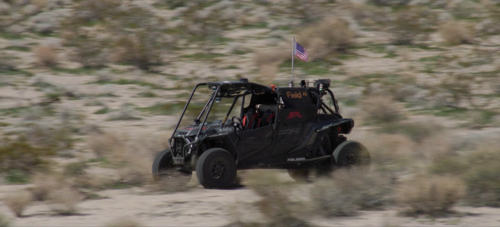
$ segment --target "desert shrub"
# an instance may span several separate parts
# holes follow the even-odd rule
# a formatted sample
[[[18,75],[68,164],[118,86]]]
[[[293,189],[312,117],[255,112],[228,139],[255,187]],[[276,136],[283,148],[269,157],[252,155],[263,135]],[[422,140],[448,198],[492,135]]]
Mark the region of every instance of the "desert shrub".
[[[0,227],[9,227],[10,225],[10,221],[7,217],[2,214],[0,214]]]
[[[434,217],[449,214],[452,208],[458,201],[464,197],[465,193],[465,186],[463,182],[460,178],[443,176],[421,175],[402,183],[400,187],[397,190],[397,200],[398,204],[405,208],[405,214],[410,215],[426,215]]]
[[[39,46],[35,48],[34,47],[34,52],[37,58],[39,63],[44,66],[51,67],[52,67],[56,66],[58,62],[57,55],[57,54],[54,47],[50,46]]]
[[[81,194],[77,191],[68,187],[62,187],[64,188],[59,188],[48,193],[48,198],[49,206],[53,212],[59,215],[72,215],[77,213],[77,204],[81,202],[83,198]]]
[[[328,17],[321,21],[305,28],[299,33],[299,37],[296,41],[307,48],[308,53],[310,53],[309,57],[311,60],[318,59],[322,59],[336,53],[347,51],[353,44],[354,33],[349,28],[348,22],[343,19],[335,17]]]
[[[30,143],[40,147],[48,148],[48,149],[56,151],[73,148],[74,142],[71,133],[72,129],[68,126],[58,126],[42,124],[34,124],[29,126],[27,131],[24,134],[24,135]]]
[[[323,6],[324,1],[316,0],[290,0],[285,2],[284,8],[285,8],[289,17],[300,19],[304,23],[309,23],[314,21],[323,16],[321,10]]]
[[[154,5],[159,6],[165,6],[169,8],[170,9],[175,9],[181,7],[185,7],[187,4],[187,2],[183,0],[160,0]]]
[[[46,163],[43,158],[49,157],[55,153],[50,149],[46,148],[35,147],[31,144],[30,144],[26,138],[21,136],[14,140],[13,139],[5,138],[1,141],[0,146],[0,172],[18,170],[25,172],[30,172],[38,168],[42,167]]]
[[[367,136],[367,138],[362,140],[362,142],[369,150],[371,158],[372,170],[374,171],[383,173],[395,178],[400,175],[406,175],[413,169],[412,163],[414,163],[414,159],[413,152],[415,148],[415,143],[409,138],[400,134],[372,134]]]
[[[133,106],[125,104],[123,104],[118,111],[115,111],[108,114],[107,119],[108,120],[114,121],[115,120],[139,120],[142,118],[137,117],[138,112],[136,110]]]
[[[32,196],[30,192],[23,190],[22,191],[18,191],[10,193],[4,198],[4,202],[9,209],[18,217],[22,217],[23,213],[23,212],[26,208],[31,202],[32,200]]]
[[[404,6],[411,2],[411,0],[374,0],[370,3],[380,6]]]
[[[107,62],[107,60],[105,52],[107,44],[106,40],[101,40],[91,35],[87,34],[77,34],[73,36],[67,36],[65,41],[65,45],[73,47],[72,59],[77,62],[81,64],[86,68],[94,68],[103,67]]]
[[[73,176],[77,177],[81,176],[85,174],[85,170],[89,167],[87,163],[88,162],[83,161],[81,162],[76,162],[67,164],[64,168],[63,174],[67,176]]]
[[[469,166],[467,160],[463,157],[455,155],[451,156],[444,156],[433,161],[430,167],[429,168],[430,173],[432,174],[439,175],[462,176],[466,173],[467,173]]]
[[[426,38],[429,33],[434,30],[433,26],[436,20],[436,16],[427,10],[419,8],[408,8],[396,12],[393,20],[390,27],[390,32],[392,36],[392,43],[399,45],[408,45],[413,43],[419,38]]]
[[[97,158],[101,158],[110,157],[110,155],[123,150],[125,141],[124,141],[116,135],[109,133],[105,133],[107,134],[103,134],[91,135],[91,136],[87,138],[87,144],[88,148],[92,151]]]
[[[421,142],[425,139],[432,136],[438,132],[443,130],[442,126],[434,122],[422,121],[424,122],[396,122],[388,124],[382,125],[377,131],[384,133],[397,134],[401,134],[405,135],[410,138],[416,142]]]
[[[162,56],[162,51],[169,45],[165,41],[166,39],[163,34],[157,32],[149,31],[139,31],[134,34],[122,36],[115,44],[117,48],[117,51],[120,51],[121,58],[116,59],[118,62],[127,63],[134,65],[140,69],[145,70],[151,70],[151,67],[161,65],[163,61]]]
[[[474,41],[474,37],[473,30],[472,26],[464,22],[454,21],[449,21],[440,26],[440,33],[445,42],[450,45],[468,44],[472,44]]]
[[[104,226],[109,227],[140,227],[145,226],[143,223],[130,217],[123,217],[125,218],[120,218],[109,222],[104,225]]]
[[[223,1],[218,2],[212,1],[216,4],[211,4],[208,2],[196,1],[188,5],[187,9],[182,12],[181,16],[182,22],[179,26],[180,29],[190,37],[192,41],[196,41],[201,43],[203,48],[208,52],[212,50],[217,41],[221,39],[222,32],[226,30],[230,25],[236,22],[236,16],[234,8],[235,2]]]
[[[311,198],[315,212],[319,213],[326,217],[341,216],[347,216],[356,215],[359,209],[368,210],[376,210],[383,209],[393,203],[393,192],[391,182],[392,180],[381,174],[377,173],[368,174],[364,171],[356,170],[350,171],[335,171],[333,179],[321,179],[316,182],[311,190]]]
[[[263,50],[255,52],[253,59],[253,62],[255,66],[260,67],[267,65],[278,65],[280,64],[287,59],[290,58],[290,53],[288,52],[277,49],[273,49],[271,50]]]
[[[370,26],[377,25],[377,24],[381,25],[386,23],[388,19],[386,16],[386,13],[382,8],[374,6],[369,4],[357,3],[353,2],[350,8],[350,11],[356,21],[361,24],[366,26]]]
[[[122,3],[122,0],[77,0],[74,9],[74,15],[72,16],[72,20],[77,20],[83,23],[88,23],[92,21],[97,21],[101,22],[106,20],[108,18],[112,18],[120,12],[119,8]]]
[[[469,164],[469,168],[465,176],[465,180],[467,187],[466,201],[469,205],[476,206],[483,206],[500,207],[500,182],[498,181],[500,172],[500,167],[497,162],[500,161],[499,145],[497,141],[487,141],[477,146],[475,152],[466,157]]]
[[[393,123],[398,121],[404,118],[402,111],[402,109],[392,98],[384,96],[371,96],[364,100],[361,104],[361,108],[363,109],[364,113],[363,119],[368,123]]]
[[[42,173],[36,173],[33,177],[33,182],[34,186],[31,190],[31,191],[33,195],[33,199],[36,201],[44,201],[48,199],[48,196],[50,192],[55,190],[61,187],[61,184],[59,179],[53,175]]]
[[[234,217],[234,223],[230,226],[309,226],[309,222],[305,221],[304,204],[299,201],[292,200],[291,195],[293,191],[293,184],[285,183],[280,179],[278,171],[268,170],[253,170],[246,172],[243,183],[243,184],[253,190],[261,198],[255,204],[258,211],[264,215],[263,222],[250,222],[243,219],[236,208],[231,213]]]
[[[448,106],[456,108],[463,108],[464,106],[471,107],[478,109],[485,109],[491,103],[491,99],[481,99],[479,95],[474,92],[473,91],[479,86],[487,88],[491,86],[490,85],[496,83],[487,78],[463,73],[456,74],[454,73],[448,73],[443,79],[435,88],[433,92],[438,96],[435,106],[436,105]]]

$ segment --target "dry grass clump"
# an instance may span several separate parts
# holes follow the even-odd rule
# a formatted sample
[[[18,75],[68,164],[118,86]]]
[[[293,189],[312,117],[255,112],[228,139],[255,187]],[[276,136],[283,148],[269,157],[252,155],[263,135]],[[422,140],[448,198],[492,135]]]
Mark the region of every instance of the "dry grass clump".
[[[153,66],[157,66],[162,64],[163,60],[162,55],[162,50],[169,44],[165,42],[166,38],[163,34],[152,31],[140,31],[132,35],[122,36],[116,43],[121,57],[114,59],[119,62],[132,64],[140,69],[145,70],[150,70]]]
[[[125,141],[120,138],[116,135],[111,133],[101,134],[91,135],[87,140],[87,146],[94,154],[98,158],[103,158],[108,157],[113,154],[124,150],[124,145]]]
[[[123,217],[125,218],[120,218],[109,222],[104,225],[104,226],[109,227],[140,227],[145,226],[143,223],[137,220],[130,217]]]
[[[366,136],[368,137],[362,140],[362,142],[369,150],[371,158],[371,169],[375,171],[395,177],[407,174],[413,170],[414,158],[413,152],[416,145],[410,138],[400,134],[391,135],[387,134],[371,134]]]
[[[466,201],[469,205],[476,206],[483,206],[500,207],[500,183],[499,179],[500,167],[498,164],[500,160],[500,150],[499,142],[494,140],[490,141],[487,141],[477,146],[476,151],[466,157],[469,163],[469,167],[465,176],[465,180],[467,187]]]
[[[402,184],[397,190],[397,203],[406,209],[404,214],[411,215],[426,215],[434,217],[445,215],[451,212],[452,207],[465,196],[465,185],[461,179],[456,177],[421,175],[402,183]]]
[[[72,215],[77,213],[77,204],[83,200],[83,196],[78,192],[68,187],[64,187],[52,191],[49,193],[48,198],[49,205],[52,211],[59,215]]]
[[[151,135],[137,136],[131,139],[124,135],[119,136],[111,133],[106,133],[102,134],[94,135],[88,138],[87,145],[94,153],[98,158],[105,159],[118,168],[119,179],[117,181],[122,184],[135,186],[142,185],[153,182],[151,171],[151,165],[157,152],[165,149],[167,145],[164,137]]]
[[[393,134],[402,134],[410,138],[414,141],[419,143],[427,139],[432,137],[438,133],[443,131],[443,126],[436,122],[425,120],[427,121],[409,122],[387,122],[390,124],[385,124],[380,128],[378,130],[379,132]]]
[[[404,118],[402,111],[402,107],[395,102],[391,97],[383,96],[371,96],[366,99],[361,103],[361,107],[363,110],[364,115],[363,118],[364,121],[370,123],[391,123],[396,122]]]
[[[299,37],[297,41],[307,48],[310,60],[321,59],[337,53],[347,51],[353,44],[354,32],[349,27],[348,22],[343,19],[336,17],[329,17],[313,25],[309,26],[300,32]]]
[[[255,52],[253,59],[254,65],[260,68],[261,67],[267,65],[278,65],[290,57],[290,53],[279,49],[273,49],[269,50],[263,50]]]
[[[350,11],[354,18],[355,19],[361,24],[367,26],[371,26],[383,23],[389,18],[386,17],[386,13],[382,8],[378,7],[368,4],[352,2],[351,3]]]
[[[37,58],[39,63],[44,66],[51,67],[53,67],[57,65],[58,61],[57,54],[55,48],[51,46],[39,46],[35,48],[34,47],[34,52]]]
[[[9,209],[18,217],[22,217],[23,213],[23,212],[26,208],[32,201],[32,196],[30,192],[23,190],[21,191],[12,192],[8,194],[7,194],[5,198],[4,197],[4,202]]]
[[[334,173],[333,179],[322,179],[315,182],[311,191],[311,195],[314,211],[321,214],[326,217],[343,216],[350,216],[355,215],[359,209],[366,210],[378,210],[383,209],[393,203],[393,187],[391,179],[380,173],[375,173],[368,174],[364,171],[353,169],[349,171],[338,171]]]
[[[265,170],[253,170],[248,172],[243,183],[250,188],[262,198],[255,203],[257,210],[264,215],[265,218],[263,223],[251,222],[244,221],[239,215],[233,213],[236,222],[230,225],[232,226],[307,226],[311,225],[305,220],[304,208],[303,210],[304,204],[297,201],[293,201],[290,196],[292,192],[290,185],[281,181],[279,175],[279,171]]]
[[[470,44],[474,43],[474,40],[473,27],[465,22],[453,21],[449,21],[440,26],[440,33],[443,38],[448,45]]]
[[[40,173],[36,173],[33,177],[33,180],[34,186],[31,190],[31,191],[33,195],[33,199],[36,201],[46,201],[50,192],[55,190],[61,187],[61,184],[59,179],[58,179],[53,175]]]

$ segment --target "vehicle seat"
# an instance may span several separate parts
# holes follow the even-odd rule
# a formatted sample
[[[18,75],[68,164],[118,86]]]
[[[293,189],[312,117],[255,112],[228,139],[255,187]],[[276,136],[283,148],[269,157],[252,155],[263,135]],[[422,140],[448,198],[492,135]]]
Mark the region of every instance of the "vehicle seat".
[[[266,126],[272,124],[272,123],[274,120],[275,115],[274,111],[267,109],[262,115],[258,122],[258,127],[261,127]]]
[[[260,112],[256,112],[256,110],[252,108],[245,113],[243,117],[242,122],[243,129],[245,129],[247,130],[256,128],[258,123],[258,117],[261,115]]]

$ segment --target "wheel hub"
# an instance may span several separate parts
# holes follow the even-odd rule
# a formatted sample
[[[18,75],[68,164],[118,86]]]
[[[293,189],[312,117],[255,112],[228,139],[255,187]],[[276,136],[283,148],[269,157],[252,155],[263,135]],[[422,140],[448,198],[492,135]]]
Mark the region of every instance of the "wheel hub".
[[[345,160],[348,165],[353,165],[357,163],[356,155],[354,153],[350,153],[346,156]]]
[[[223,177],[225,170],[223,163],[221,161],[218,161],[212,166],[211,170],[211,174],[213,178],[218,179],[222,177]]]

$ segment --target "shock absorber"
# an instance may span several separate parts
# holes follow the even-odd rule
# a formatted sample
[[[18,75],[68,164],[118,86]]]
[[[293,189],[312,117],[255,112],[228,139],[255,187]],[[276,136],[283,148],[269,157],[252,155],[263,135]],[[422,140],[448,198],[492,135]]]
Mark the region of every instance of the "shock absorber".
[[[324,146],[324,143],[326,143],[322,140],[321,144],[318,148],[318,155],[319,157],[327,155],[327,152]]]

